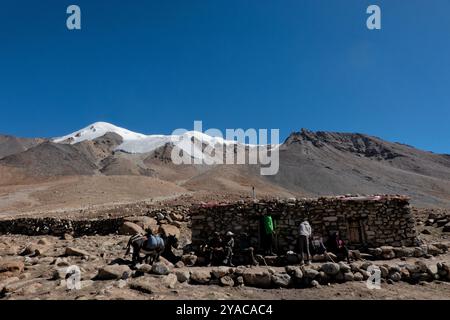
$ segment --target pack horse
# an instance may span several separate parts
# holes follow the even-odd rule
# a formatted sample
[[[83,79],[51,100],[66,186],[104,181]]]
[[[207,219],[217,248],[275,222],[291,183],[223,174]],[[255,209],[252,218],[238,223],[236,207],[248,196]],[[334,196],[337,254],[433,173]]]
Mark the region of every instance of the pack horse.
[[[166,237],[164,237],[157,235],[151,235],[145,236],[141,234],[138,234],[131,236],[128,242],[125,255],[126,257],[130,252],[133,248],[132,259],[133,263],[142,263],[143,261],[146,263],[151,264],[156,261],[158,261],[160,256],[164,256],[166,252],[169,256],[171,252],[172,254],[171,248],[178,248],[178,239],[174,235],[170,235]],[[145,256],[141,258],[141,252]]]

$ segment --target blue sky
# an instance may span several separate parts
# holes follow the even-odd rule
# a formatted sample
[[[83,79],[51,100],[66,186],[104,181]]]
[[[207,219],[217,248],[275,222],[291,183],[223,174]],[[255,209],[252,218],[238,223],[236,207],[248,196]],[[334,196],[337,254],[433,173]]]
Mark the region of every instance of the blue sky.
[[[48,0],[44,1],[2,0],[0,6],[0,132],[14,135],[50,137],[69,133],[96,121],[105,121],[143,133],[170,133],[177,128],[192,129],[194,120],[202,120],[205,128],[279,128],[283,138],[303,127],[314,130],[361,132],[440,153],[450,153],[450,18],[450,2],[446,0],[345,0],[152,0],[140,1]],[[382,31],[369,31],[366,27],[366,7],[371,4],[379,4],[382,10]],[[69,31],[66,27],[66,7],[71,4],[80,5],[82,12],[82,31]]]

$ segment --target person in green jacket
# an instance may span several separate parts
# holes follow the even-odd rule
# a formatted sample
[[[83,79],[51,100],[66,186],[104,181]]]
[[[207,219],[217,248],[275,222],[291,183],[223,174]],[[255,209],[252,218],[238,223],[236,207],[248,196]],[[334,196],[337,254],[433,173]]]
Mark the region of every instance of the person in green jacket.
[[[264,215],[263,218],[263,230],[264,232],[263,247],[266,255],[273,255],[273,238],[275,226],[274,222],[271,215]]]

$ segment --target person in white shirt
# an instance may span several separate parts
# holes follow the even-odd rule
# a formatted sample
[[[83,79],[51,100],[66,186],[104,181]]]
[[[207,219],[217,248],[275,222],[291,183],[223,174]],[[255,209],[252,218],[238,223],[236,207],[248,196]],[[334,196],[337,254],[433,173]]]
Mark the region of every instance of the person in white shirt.
[[[309,240],[311,236],[312,232],[312,229],[309,223],[306,218],[305,218],[303,222],[299,225],[299,239],[298,237],[299,248],[300,264],[302,265],[305,263],[304,258],[304,253],[306,253],[306,262],[307,264],[311,264],[311,257],[309,247]]]

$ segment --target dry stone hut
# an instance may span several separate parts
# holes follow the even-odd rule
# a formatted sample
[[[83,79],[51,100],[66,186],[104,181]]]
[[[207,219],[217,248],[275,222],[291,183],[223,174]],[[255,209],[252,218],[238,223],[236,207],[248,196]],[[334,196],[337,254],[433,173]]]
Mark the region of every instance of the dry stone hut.
[[[376,247],[385,245],[398,246],[414,246],[416,237],[415,222],[411,213],[408,196],[354,196],[322,197],[315,199],[300,199],[253,201],[246,202],[240,201],[235,203],[202,205],[192,210],[192,239],[194,245],[199,245],[208,239],[214,231],[224,232],[230,230],[237,234],[245,231],[249,234],[254,245],[258,248],[261,241],[261,219],[263,215],[270,214],[275,221],[276,227],[276,244],[281,252],[289,250],[295,250],[299,224],[307,216],[315,234],[320,234],[326,239],[332,231],[339,231],[351,248],[366,247]]]

